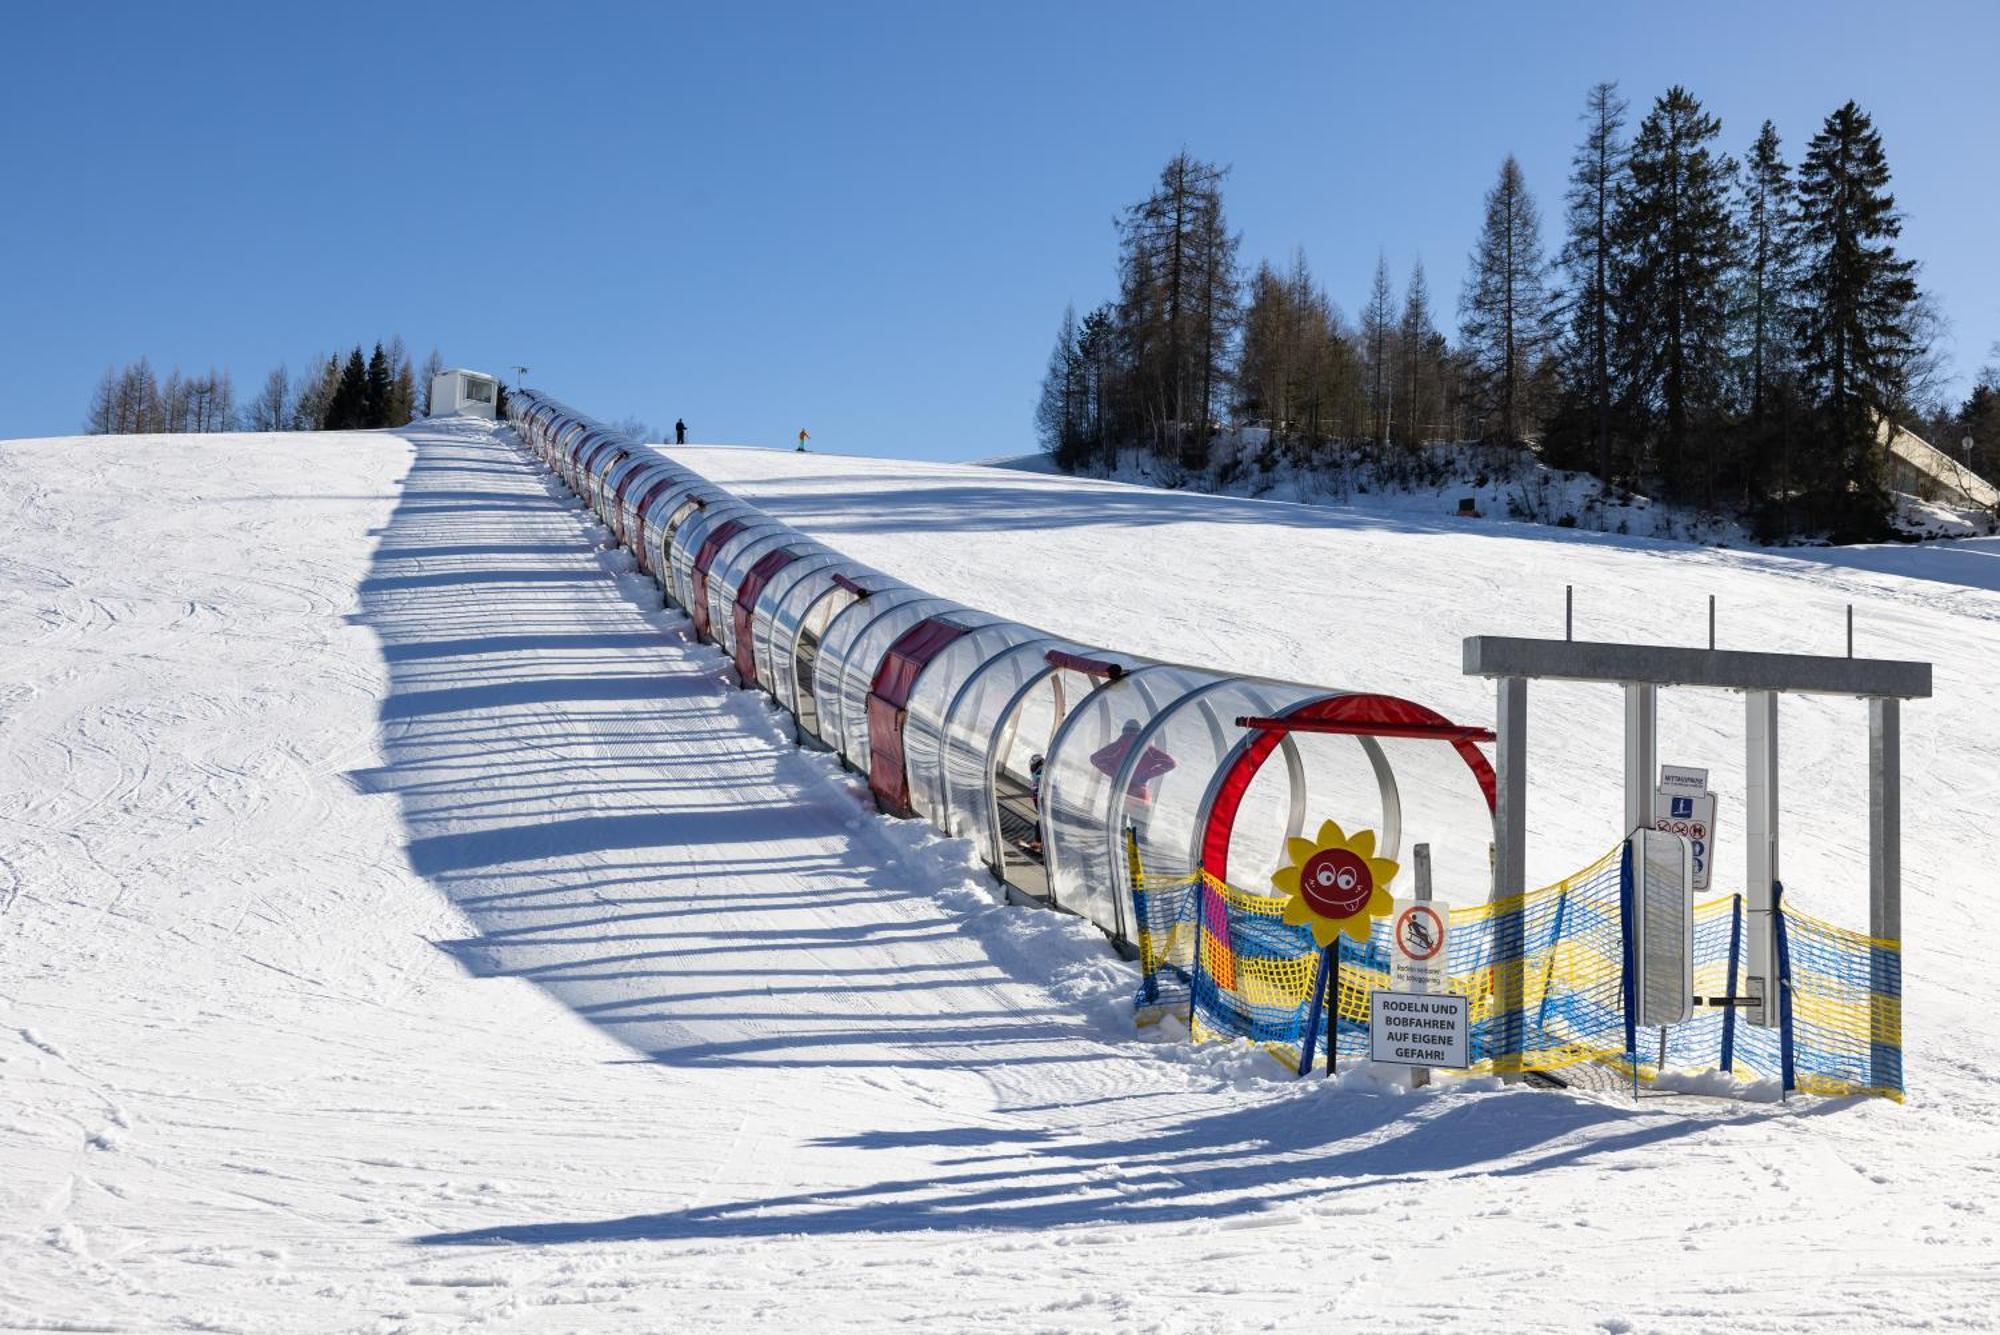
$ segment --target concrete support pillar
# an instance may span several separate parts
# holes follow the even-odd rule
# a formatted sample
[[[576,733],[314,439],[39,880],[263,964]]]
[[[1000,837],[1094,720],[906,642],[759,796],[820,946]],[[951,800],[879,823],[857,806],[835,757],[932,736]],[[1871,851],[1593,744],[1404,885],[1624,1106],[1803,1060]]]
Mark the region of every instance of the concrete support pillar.
[[[1527,679],[1514,677],[1498,679],[1496,719],[1496,803],[1492,900],[1523,894],[1526,888],[1525,859],[1525,819],[1527,724]],[[1513,1014],[1512,1024],[1519,1026],[1525,989],[1526,966],[1522,915],[1517,913],[1496,918],[1495,1002],[1500,1014]],[[1522,1078],[1512,1061],[1495,1063],[1505,1082],[1512,1084]],[[1510,1043],[1520,1042],[1519,1029],[1508,1030]]]
[[[1504,677],[1497,680],[1495,771],[1497,787],[1494,821],[1494,865],[1490,899],[1502,899],[1525,891],[1525,817],[1527,722],[1527,679],[1518,677]]]
[[[1900,1007],[1901,982],[1900,959],[1901,925],[1900,845],[1900,701],[1893,698],[1871,698],[1869,704],[1869,870],[1870,936],[1897,945],[1893,955],[1881,947],[1871,949],[1871,1016],[1873,1083],[1877,1088],[1901,1088],[1901,1071],[1881,1069],[1892,1059],[1898,1067],[1901,1042]]]
[[[1633,830],[1653,825],[1653,795],[1657,773],[1657,686],[1627,683],[1625,687],[1625,812],[1620,837],[1628,836]]]
[[[1773,915],[1773,893],[1780,876],[1779,853],[1778,694],[1772,691],[1746,691],[1746,780],[1745,975],[1749,995],[1764,997],[1764,1004],[1745,1009],[1744,1019],[1752,1025],[1775,1028],[1780,1020],[1776,1003],[1778,966]]]

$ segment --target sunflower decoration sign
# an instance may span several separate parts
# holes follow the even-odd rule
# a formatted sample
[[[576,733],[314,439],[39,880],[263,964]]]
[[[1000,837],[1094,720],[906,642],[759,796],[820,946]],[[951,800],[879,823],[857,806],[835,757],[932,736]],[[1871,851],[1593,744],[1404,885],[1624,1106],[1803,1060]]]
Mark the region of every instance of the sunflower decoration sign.
[[[1375,856],[1376,836],[1373,830],[1359,830],[1349,836],[1333,820],[1326,820],[1314,839],[1292,838],[1287,841],[1288,862],[1271,877],[1275,887],[1288,896],[1283,915],[1286,924],[1309,927],[1322,950],[1333,945],[1341,933],[1360,943],[1368,941],[1373,918],[1388,916],[1394,905],[1387,887],[1400,868],[1396,860]]]

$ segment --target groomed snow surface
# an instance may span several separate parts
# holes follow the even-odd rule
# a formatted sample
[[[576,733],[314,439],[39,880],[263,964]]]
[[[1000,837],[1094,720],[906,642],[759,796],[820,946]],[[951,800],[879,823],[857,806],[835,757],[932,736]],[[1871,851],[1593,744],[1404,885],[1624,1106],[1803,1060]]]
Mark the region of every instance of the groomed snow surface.
[[[1412,1093],[1366,1070],[1294,1084],[1263,1057],[1132,1026],[1129,970],[1077,919],[1000,906],[967,847],[873,815],[856,780],[788,746],[761,697],[739,691],[569,496],[492,429],[465,422],[388,433],[43,440],[0,443],[0,1329],[124,1331],[744,1330],[1720,1330],[1987,1329],[2000,1322],[2000,1070],[1992,890],[2000,544],[1762,556],[1510,525],[1192,496],[992,470],[748,450],[688,449],[687,462],[844,550],[941,593],[1093,642],[1207,665],[1407,694],[1470,722],[1491,720],[1487,688],[1458,674],[1464,633],[1559,633],[1563,583],[1577,586],[1579,636],[1700,641],[1713,592],[1724,645],[1837,651],[1852,600],[1860,653],[1935,659],[1938,698],[1905,709],[1908,1104],[1577,1095],[1451,1082]],[[1805,909],[1864,926],[1863,711],[1850,701],[1785,703],[1786,884]],[[1532,697],[1531,874],[1553,878],[1616,839],[1620,702],[1614,690],[1538,687]],[[1719,889],[1741,881],[1741,704],[1732,697],[1665,694],[1661,758],[1709,766],[1721,794]]]

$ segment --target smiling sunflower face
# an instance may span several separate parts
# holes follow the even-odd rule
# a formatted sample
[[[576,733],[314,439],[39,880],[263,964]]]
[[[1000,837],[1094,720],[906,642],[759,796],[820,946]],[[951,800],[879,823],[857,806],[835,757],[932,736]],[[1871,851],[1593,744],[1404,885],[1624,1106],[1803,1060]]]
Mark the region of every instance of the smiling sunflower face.
[[[1295,838],[1286,841],[1290,862],[1273,874],[1272,884],[1288,897],[1283,916],[1287,924],[1309,926],[1317,943],[1324,949],[1343,933],[1360,943],[1368,940],[1372,919],[1390,914],[1393,901],[1387,887],[1400,868],[1394,860],[1374,856],[1375,832],[1363,829],[1348,837],[1334,821],[1324,821],[1315,839]]]

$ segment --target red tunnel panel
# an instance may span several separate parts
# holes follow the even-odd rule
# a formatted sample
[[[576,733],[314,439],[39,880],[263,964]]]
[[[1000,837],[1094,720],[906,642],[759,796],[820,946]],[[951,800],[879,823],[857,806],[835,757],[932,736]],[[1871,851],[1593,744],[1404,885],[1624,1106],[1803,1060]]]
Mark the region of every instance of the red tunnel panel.
[[[913,815],[909,800],[907,768],[902,744],[908,699],[925,667],[943,650],[970,628],[935,616],[912,627],[891,644],[875,674],[868,699],[869,781],[881,809],[898,817]]]
[[[710,565],[724,544],[745,528],[744,522],[733,518],[724,521],[705,539],[693,562],[691,576],[691,605],[689,611],[699,638],[712,639],[708,600],[707,578]]]

